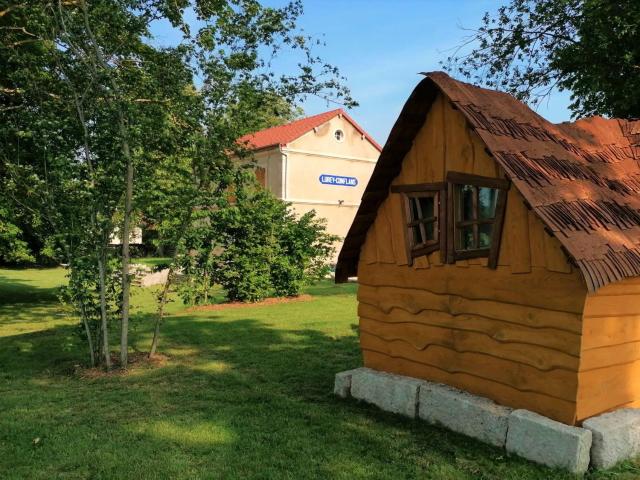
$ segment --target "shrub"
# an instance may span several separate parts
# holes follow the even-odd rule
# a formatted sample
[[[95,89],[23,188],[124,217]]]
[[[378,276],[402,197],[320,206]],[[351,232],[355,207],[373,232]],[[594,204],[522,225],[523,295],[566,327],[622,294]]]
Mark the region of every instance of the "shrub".
[[[256,301],[271,295],[282,296],[298,295],[303,286],[326,275],[329,270],[328,262],[334,250],[333,243],[339,238],[326,232],[325,221],[317,217],[314,210],[297,217],[288,204],[276,198],[269,192],[261,189],[244,195],[238,195],[234,205],[216,212],[212,223],[217,233],[217,254],[213,263],[212,279],[224,287],[229,300],[246,301]]]

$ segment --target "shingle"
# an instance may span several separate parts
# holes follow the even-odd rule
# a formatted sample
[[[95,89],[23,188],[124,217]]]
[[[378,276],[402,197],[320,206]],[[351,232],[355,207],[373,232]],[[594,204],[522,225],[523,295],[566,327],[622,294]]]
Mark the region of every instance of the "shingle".
[[[402,160],[410,147],[397,141],[407,134],[413,138],[423,123],[436,95],[441,92],[459,109],[520,192],[578,265],[591,291],[608,283],[640,274],[640,198],[638,192],[640,185],[640,120],[609,119],[594,117],[572,123],[552,124],[509,94],[481,88],[453,79],[443,72],[431,72],[416,88],[402,111],[382,152],[369,184],[377,190],[388,188],[394,178],[383,173]],[[356,275],[357,255],[349,252],[359,251],[362,234],[352,239],[347,235],[343,248],[346,254],[339,257],[336,280]],[[354,231],[366,231],[371,222],[371,205],[367,211],[359,210],[353,224]],[[382,202],[383,198],[375,206],[375,211]]]

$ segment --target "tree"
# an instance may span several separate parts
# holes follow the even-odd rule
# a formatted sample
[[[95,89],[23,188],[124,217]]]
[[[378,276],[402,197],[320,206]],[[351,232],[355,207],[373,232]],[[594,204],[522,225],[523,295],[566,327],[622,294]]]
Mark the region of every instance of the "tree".
[[[128,229],[133,209],[133,169],[141,169],[165,147],[166,138],[151,133],[168,130],[163,126],[177,111],[165,108],[168,99],[176,101],[185,82],[192,81],[181,56],[174,51],[159,51],[148,46],[143,40],[148,31],[148,18],[154,11],[137,2],[98,1],[90,4],[80,0],[72,2],[41,2],[35,5],[18,4],[8,8],[2,31],[5,35],[1,54],[12,67],[3,79],[3,91],[7,92],[6,107],[2,110],[8,147],[5,151],[6,182],[15,205],[37,212],[46,219],[52,233],[49,247],[60,260],[70,265],[70,281],[66,297],[76,308],[84,324],[88,342],[94,350],[91,359],[101,359],[105,366],[110,367],[109,322],[121,317],[121,364],[126,367],[128,344]],[[123,234],[122,252],[115,252],[110,246],[110,238],[116,228]],[[93,323],[95,311],[99,311],[99,324]],[[114,267],[121,270],[119,275],[113,274]],[[116,291],[116,301],[110,301]]]
[[[489,87],[510,92],[520,99],[536,104],[546,99],[554,89],[571,91],[571,108],[575,116],[602,115],[625,118],[640,116],[640,2],[632,0],[511,0],[508,4],[499,8],[495,15],[485,14],[482,24],[446,63],[446,67],[453,73]]]
[[[291,101],[273,92],[253,92],[252,95],[244,96],[234,105],[230,109],[230,115],[234,117],[238,122],[238,117],[242,118],[239,124],[244,126],[241,131],[242,135],[291,122],[303,116],[304,112],[302,108],[294,105]]]
[[[20,228],[13,223],[9,216],[9,211],[4,207],[0,205],[0,261],[7,263],[29,263],[35,260],[27,244],[22,238],[22,232]]]

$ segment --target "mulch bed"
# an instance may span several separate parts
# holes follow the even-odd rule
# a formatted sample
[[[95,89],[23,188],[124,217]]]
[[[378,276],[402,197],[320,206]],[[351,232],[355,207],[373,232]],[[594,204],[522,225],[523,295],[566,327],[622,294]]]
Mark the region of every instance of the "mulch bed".
[[[224,310],[234,308],[242,308],[262,306],[285,303],[303,302],[313,299],[312,295],[304,294],[299,296],[289,297],[278,297],[268,298],[261,301],[251,303],[243,302],[227,302],[218,304],[197,306],[188,308],[186,312],[205,311],[211,311]]]

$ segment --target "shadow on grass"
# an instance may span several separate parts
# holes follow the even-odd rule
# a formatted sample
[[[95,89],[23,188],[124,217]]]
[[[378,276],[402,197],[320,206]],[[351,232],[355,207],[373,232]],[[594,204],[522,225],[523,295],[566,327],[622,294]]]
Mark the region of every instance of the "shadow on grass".
[[[0,328],[9,327],[8,331],[0,332],[0,336],[5,335],[9,332],[19,333],[23,330],[31,330],[44,328],[53,321],[61,320],[66,317],[65,310],[58,300],[59,286],[41,287],[37,283],[24,279],[11,277],[0,273]]]
[[[364,404],[336,399],[331,393],[334,373],[361,365],[353,313],[334,318],[333,303],[352,304],[343,294],[352,293],[356,287],[321,284],[313,294],[320,297],[312,302],[230,312],[183,314],[168,317],[163,327],[161,351],[170,355],[170,362],[161,368],[136,367],[127,375],[82,379],[68,374],[74,364],[85,360],[84,346],[70,326],[59,325],[42,331],[0,338],[0,468],[3,478],[305,478],[549,479],[574,477],[535,466],[515,458],[506,458],[504,452],[447,431],[385,413]],[[154,315],[138,312],[133,318],[132,344],[145,349]]]
[[[38,333],[0,339],[0,364],[9,364],[12,388],[1,391],[3,416],[0,423],[0,445],[15,477],[50,478],[72,472],[74,477],[129,478],[435,478],[440,479],[469,478],[571,478],[562,474],[540,469],[518,459],[505,459],[503,452],[446,431],[398,417],[352,401],[337,400],[331,393],[334,373],[360,365],[357,337],[352,334],[331,336],[322,331],[308,328],[275,328],[250,312],[234,320],[223,316],[170,316],[164,326],[162,350],[172,355],[168,365],[156,369],[138,368],[128,375],[84,380],[54,372],[45,377],[33,376],[34,370],[19,368],[26,363],[43,371],[53,358],[60,360],[60,373],[67,355],[70,364],[83,356],[78,343],[66,350],[59,340],[72,333],[68,327],[57,327]],[[30,446],[34,437],[43,438],[43,446],[34,451]],[[148,334],[139,331],[133,341],[144,342]],[[33,344],[28,351],[16,347],[27,340]],[[142,324],[152,318],[145,315],[136,318]]]
[[[40,287],[35,284],[37,282],[10,277],[0,273],[0,306],[6,305],[23,304],[45,304],[53,302],[57,302],[57,297],[58,287]]]

